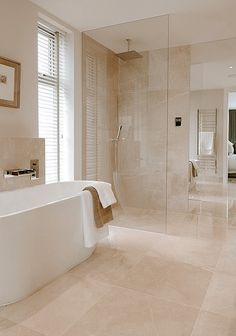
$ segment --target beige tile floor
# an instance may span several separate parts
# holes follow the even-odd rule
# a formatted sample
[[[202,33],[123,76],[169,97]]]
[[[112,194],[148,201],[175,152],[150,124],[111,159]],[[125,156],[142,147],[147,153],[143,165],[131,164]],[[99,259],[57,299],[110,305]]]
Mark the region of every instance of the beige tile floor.
[[[135,211],[119,216],[111,227],[109,237],[100,242],[92,256],[86,261],[19,303],[0,308],[0,336],[236,336],[236,224],[236,211],[231,216],[225,216],[212,204],[205,213],[168,213],[167,222],[156,221],[155,212],[145,211],[139,217]],[[167,234],[150,231],[155,222],[165,228]],[[144,230],[145,218],[148,224],[148,231]],[[130,224],[131,228],[124,227]],[[135,230],[140,225],[140,230]]]

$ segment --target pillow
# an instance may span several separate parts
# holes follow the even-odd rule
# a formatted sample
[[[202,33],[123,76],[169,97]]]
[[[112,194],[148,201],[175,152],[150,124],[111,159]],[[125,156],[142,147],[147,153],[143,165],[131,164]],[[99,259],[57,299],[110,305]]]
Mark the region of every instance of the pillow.
[[[233,145],[229,140],[228,143],[228,155],[232,155],[234,153],[234,149]]]
[[[234,152],[233,154],[236,154],[236,143],[233,144]]]

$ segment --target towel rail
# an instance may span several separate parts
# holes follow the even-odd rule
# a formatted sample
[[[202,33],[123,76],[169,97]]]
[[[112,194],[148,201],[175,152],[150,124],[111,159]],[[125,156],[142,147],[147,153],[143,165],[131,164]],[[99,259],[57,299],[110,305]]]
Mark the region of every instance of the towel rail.
[[[198,109],[197,112],[197,152],[199,163],[199,168],[200,172],[209,174],[210,173],[217,174],[217,151],[216,146],[217,124],[217,109]]]

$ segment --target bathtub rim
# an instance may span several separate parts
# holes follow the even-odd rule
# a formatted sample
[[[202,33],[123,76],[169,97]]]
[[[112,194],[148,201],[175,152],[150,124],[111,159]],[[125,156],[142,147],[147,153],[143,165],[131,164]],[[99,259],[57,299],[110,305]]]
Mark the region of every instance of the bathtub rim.
[[[0,215],[0,220],[5,218],[31,211],[42,208],[46,206],[48,206],[52,204],[59,203],[59,202],[67,200],[72,199],[79,196],[84,192],[88,192],[86,193],[90,192],[86,190],[81,190],[76,194],[71,196],[65,197],[60,198],[37,206],[30,207],[26,209],[11,212],[4,215]],[[1,192],[2,193],[7,193],[8,195],[17,191],[20,191],[29,189],[33,189],[39,187],[56,184],[71,183],[75,183],[81,181],[81,180],[73,181],[66,181],[58,182],[47,184],[40,185],[27,187],[28,188],[21,188],[21,189],[5,191]]]

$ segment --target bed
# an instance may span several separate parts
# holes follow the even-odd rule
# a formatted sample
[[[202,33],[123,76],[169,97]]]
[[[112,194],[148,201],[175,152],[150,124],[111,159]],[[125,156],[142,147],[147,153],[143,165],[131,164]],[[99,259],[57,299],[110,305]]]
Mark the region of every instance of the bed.
[[[229,140],[228,143],[228,176],[231,177],[236,177],[236,160],[236,156],[233,143],[232,144]],[[234,175],[235,175],[235,176],[231,176]]]
[[[232,173],[236,174],[236,154],[230,154],[232,155],[228,155],[228,172],[229,174]]]

